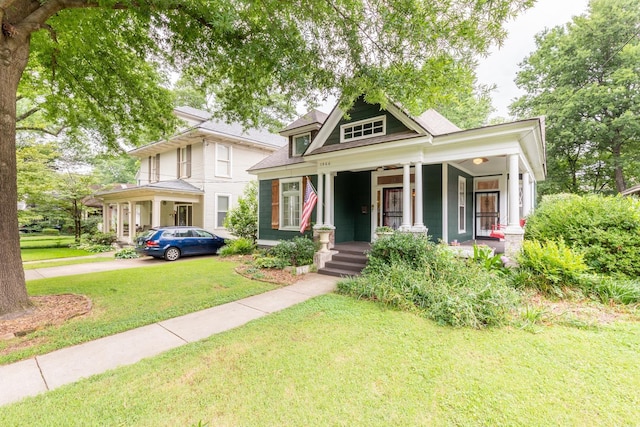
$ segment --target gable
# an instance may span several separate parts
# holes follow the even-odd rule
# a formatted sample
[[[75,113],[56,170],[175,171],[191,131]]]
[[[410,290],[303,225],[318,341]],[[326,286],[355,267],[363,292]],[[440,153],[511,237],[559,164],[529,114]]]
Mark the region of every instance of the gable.
[[[364,101],[363,97],[360,97],[349,111],[350,118],[347,121],[343,116],[338,123],[332,130],[323,146],[340,144],[341,126],[349,123],[353,123],[368,119],[384,116],[386,130],[384,135],[387,135],[412,133],[418,135],[415,131],[410,129],[406,126],[395,116],[388,111],[381,108],[380,104],[369,104]]]

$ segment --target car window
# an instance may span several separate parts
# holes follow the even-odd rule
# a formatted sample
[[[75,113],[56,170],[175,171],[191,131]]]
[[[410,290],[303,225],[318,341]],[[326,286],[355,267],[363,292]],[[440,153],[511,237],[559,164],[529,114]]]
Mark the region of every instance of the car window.
[[[200,230],[196,229],[197,230],[193,230],[194,234],[198,237],[209,238],[213,238],[214,236],[210,233],[204,230]]]
[[[174,231],[172,230],[165,230],[162,234],[162,236],[160,237],[169,238],[174,237],[175,235]]]

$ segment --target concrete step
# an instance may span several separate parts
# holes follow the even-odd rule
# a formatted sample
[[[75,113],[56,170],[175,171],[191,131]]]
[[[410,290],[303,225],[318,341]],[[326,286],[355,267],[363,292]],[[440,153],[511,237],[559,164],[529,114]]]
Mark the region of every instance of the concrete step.
[[[344,253],[340,252],[340,253],[334,255],[331,261],[338,261],[342,262],[355,264],[364,266],[367,262],[367,257],[362,254],[352,254]]]
[[[361,272],[365,265],[365,264],[356,263],[340,261],[341,260],[335,260],[335,256],[332,260],[326,263],[324,268],[335,269],[339,270],[352,271],[359,273]]]
[[[361,272],[357,272],[352,270],[346,270],[331,268],[325,268],[327,267],[318,270],[319,275],[320,274],[338,277],[346,277],[359,276]]]

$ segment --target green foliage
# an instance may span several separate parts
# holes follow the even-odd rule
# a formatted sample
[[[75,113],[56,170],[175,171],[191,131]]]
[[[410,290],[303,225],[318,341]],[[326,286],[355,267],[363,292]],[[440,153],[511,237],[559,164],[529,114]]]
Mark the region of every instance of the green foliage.
[[[117,259],[134,259],[140,257],[134,248],[125,248],[116,252],[114,256]]]
[[[594,192],[612,193],[624,190],[627,184],[640,182],[640,170],[637,159],[640,152],[640,99],[637,95],[637,89],[640,84],[640,39],[637,34],[640,23],[640,9],[636,0],[591,0],[589,4],[588,14],[574,17],[570,23],[543,32],[536,37],[537,50],[525,59],[516,78],[517,85],[527,93],[511,106],[512,112],[521,117],[525,116],[546,115],[548,179],[540,185],[542,193],[571,192],[575,193]]]
[[[108,252],[113,250],[113,246],[109,245],[96,244],[88,243],[81,243],[77,244],[74,244],[69,247],[82,250],[92,253],[99,253]]]
[[[233,234],[241,238],[248,239],[255,243],[257,241],[258,211],[257,190],[258,188],[257,181],[253,180],[244,188],[243,196],[238,199],[237,206],[228,212],[223,225]]]
[[[98,233],[91,234],[85,237],[88,243],[99,245],[111,245],[117,241],[117,236],[112,232],[106,233],[100,232],[96,232]]]
[[[56,236],[60,234],[60,232],[58,229],[48,228],[43,228],[41,232],[44,235]]]
[[[477,262],[484,268],[489,271],[496,271],[500,273],[505,273],[509,270],[504,266],[501,254],[493,254],[492,248],[485,246],[474,245],[473,248],[474,252],[473,257],[473,261]]]
[[[478,328],[503,324],[507,320],[509,312],[517,301],[517,293],[508,285],[503,277],[486,269],[479,263],[458,258],[448,247],[429,242],[427,238],[406,233],[397,233],[392,236],[377,240],[372,246],[368,264],[361,277],[341,281],[338,285],[339,292],[359,298],[371,299],[392,307],[418,313],[441,324]]]
[[[584,196],[562,194],[544,197],[541,204],[527,221],[525,232],[525,239],[564,241],[568,245],[584,253],[584,260],[595,272],[607,274],[622,274],[632,277],[640,277],[640,201],[633,198],[594,195]]]
[[[585,262],[582,254],[574,251],[561,240],[559,242],[551,241],[540,242],[536,240],[528,240],[523,242],[522,252],[517,259],[521,269],[531,273],[529,285],[535,287],[545,293],[561,296],[565,295],[564,287],[574,287],[579,285],[581,276],[589,270]]]
[[[591,291],[594,294],[605,304],[615,303],[620,304],[636,304],[640,303],[640,281],[637,279],[632,279],[607,276],[595,276],[591,282],[592,286]]]
[[[238,238],[240,239],[227,240],[226,245],[221,248],[219,253],[223,256],[240,255],[247,255],[253,253],[256,247],[255,243],[252,240],[244,238]]]
[[[287,261],[283,259],[272,256],[259,256],[254,259],[253,264],[259,268],[279,269],[283,269],[291,264]]]
[[[313,241],[305,237],[296,237],[290,240],[285,240],[281,241],[269,251],[270,255],[286,262],[287,265],[296,266],[309,265],[313,263],[313,256],[316,250],[316,246]]]

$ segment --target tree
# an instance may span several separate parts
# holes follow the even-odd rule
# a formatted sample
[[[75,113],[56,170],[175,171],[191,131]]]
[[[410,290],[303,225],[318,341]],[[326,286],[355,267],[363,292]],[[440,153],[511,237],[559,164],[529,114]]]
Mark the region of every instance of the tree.
[[[345,109],[364,92],[371,102],[386,101],[385,94],[402,103],[413,113],[424,100],[434,105],[455,95],[457,86],[470,83],[472,56],[486,51],[489,44],[504,36],[502,23],[533,0],[458,0],[421,3],[392,0],[378,3],[340,0],[307,0],[300,2],[231,0],[144,0],[0,0],[0,88],[0,191],[8,201],[16,201],[15,141],[18,99],[38,100],[39,113],[50,123],[60,124],[68,135],[80,142],[86,137],[115,148],[125,141],[132,145],[158,137],[172,129],[170,92],[162,87],[161,69],[171,66],[198,81],[206,93],[212,93],[217,115],[252,126],[271,124],[289,116],[300,99],[313,103],[331,94],[341,93]],[[21,266],[15,202],[0,203],[0,233],[7,243],[0,248],[0,315],[23,308],[29,304]]]
[[[545,192],[621,192],[631,183],[640,181],[638,165],[640,158],[640,96],[640,10],[636,0],[591,0],[587,15],[576,17],[569,23],[544,32],[536,37],[537,50],[525,59],[517,76],[516,83],[528,93],[511,105],[512,112],[518,115],[547,115],[548,169],[549,178],[544,188]]]
[[[229,211],[224,222],[224,226],[233,234],[239,237],[249,239],[254,243],[257,241],[258,219],[258,188],[257,181],[252,181],[248,183],[243,192],[243,196],[239,198],[237,206]]]

